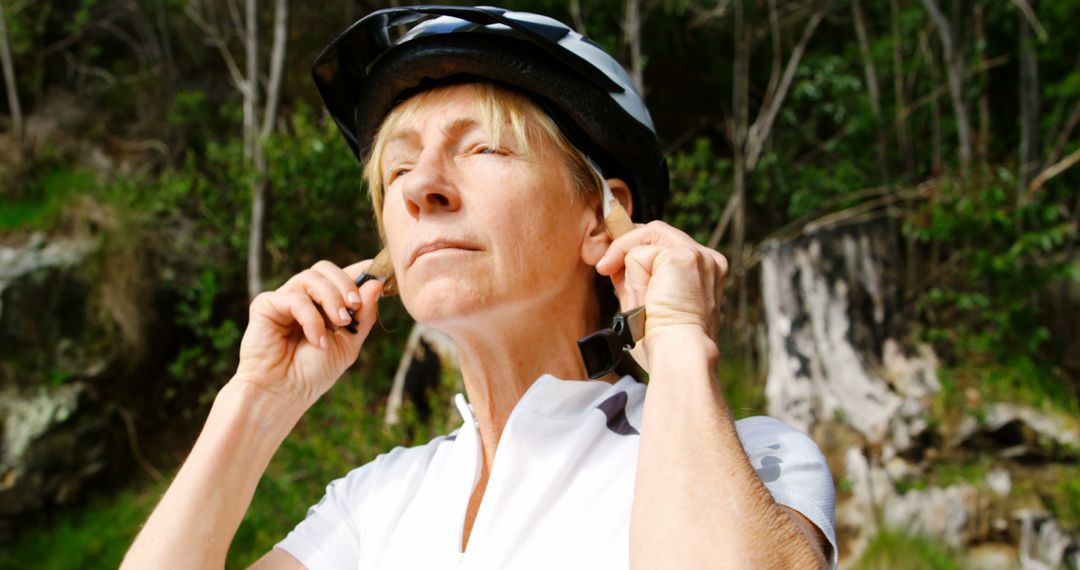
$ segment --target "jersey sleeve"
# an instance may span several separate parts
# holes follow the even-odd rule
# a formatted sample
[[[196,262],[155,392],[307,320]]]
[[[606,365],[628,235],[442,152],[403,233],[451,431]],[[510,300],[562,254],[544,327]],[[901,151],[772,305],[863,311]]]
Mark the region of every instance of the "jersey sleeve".
[[[775,418],[756,416],[737,421],[735,425],[740,439],[752,466],[778,503],[799,512],[816,525],[830,542],[831,550],[827,555],[832,569],[838,568],[838,553],[835,526],[835,487],[827,462],[816,444],[804,433]]]
[[[325,494],[319,502],[308,509],[306,516],[285,538],[275,545],[294,557],[310,570],[353,569],[358,567],[363,536],[361,526],[353,514],[360,511],[374,484],[375,461],[348,472],[346,476],[333,481],[327,486]]]

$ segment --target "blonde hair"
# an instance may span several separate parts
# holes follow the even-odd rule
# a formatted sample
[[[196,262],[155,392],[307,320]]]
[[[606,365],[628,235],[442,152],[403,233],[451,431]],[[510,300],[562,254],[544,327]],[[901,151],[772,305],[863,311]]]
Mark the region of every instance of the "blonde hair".
[[[600,189],[602,183],[586,156],[570,142],[551,118],[533,101],[518,91],[489,82],[468,83],[475,97],[481,126],[494,141],[502,140],[503,129],[508,126],[516,144],[527,156],[532,154],[535,142],[547,141],[557,150],[566,163],[577,196]],[[438,102],[441,97],[445,97],[445,88],[435,88],[413,96],[393,109],[381,124],[365,162],[363,175],[371,197],[375,219],[381,240],[385,243],[385,234],[382,217],[384,189],[383,182],[382,156],[391,134],[401,125],[411,123],[425,106]]]

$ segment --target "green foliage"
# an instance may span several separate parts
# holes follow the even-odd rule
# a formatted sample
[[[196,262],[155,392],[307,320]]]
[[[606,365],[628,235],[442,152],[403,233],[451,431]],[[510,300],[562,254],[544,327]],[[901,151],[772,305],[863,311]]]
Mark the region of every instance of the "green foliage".
[[[290,118],[287,131],[271,138],[266,149],[266,156],[270,166],[270,203],[266,245],[272,275],[281,280],[313,264],[320,259],[329,259],[343,266],[374,256],[379,248],[373,215],[362,178],[360,165],[342,139],[332,121],[318,122],[310,107],[300,104]]]
[[[958,570],[963,567],[961,557],[945,545],[931,539],[912,535],[902,530],[886,529],[881,531],[873,538],[855,567],[860,570]]]
[[[5,181],[5,192],[0,195],[0,231],[29,230],[47,230],[59,222],[66,203],[71,196],[81,193],[94,193],[100,188],[96,177],[85,170],[66,168],[49,160],[44,160],[31,175],[29,182],[21,185]]]
[[[995,465],[994,458],[986,456],[978,456],[966,461],[943,463],[935,467],[933,472],[936,485],[941,488],[960,483],[968,483],[978,486],[984,484],[986,476]]]
[[[752,187],[751,200],[759,208],[767,211],[782,208],[779,216],[771,212],[775,227],[813,211],[826,201],[867,186],[875,182],[879,122],[870,111],[856,59],[832,55],[807,58],[796,74],[787,105],[783,107],[777,120],[775,143],[762,155]],[[796,153],[792,149],[808,149]]]
[[[719,158],[709,139],[701,137],[695,139],[693,147],[690,151],[678,152],[668,158],[671,177],[671,199],[667,219],[674,225],[684,230],[702,243],[707,242],[715,224],[731,194],[731,162],[725,158]]]
[[[1058,481],[1054,490],[1057,500],[1050,502],[1056,517],[1063,527],[1067,529],[1075,529],[1080,526],[1080,468],[1074,465],[1067,468]]]
[[[963,184],[948,180],[941,182],[918,214],[905,223],[905,231],[919,242],[945,244],[950,258],[942,264],[951,268],[928,287],[915,307],[927,324],[920,333],[924,339],[932,341],[963,374],[977,373],[979,390],[996,399],[1063,406],[1067,410],[1076,409],[1076,394],[1057,368],[1046,363],[1059,362],[1063,339],[1053,339],[1045,325],[1046,315],[1035,299],[1049,284],[1062,279],[1077,279],[1070,273],[1071,261],[1058,254],[1068,239],[1075,239],[1076,229],[1067,218],[1067,209],[1050,193],[1037,194],[1034,200],[1015,205],[1014,182],[1008,171],[1000,170],[994,178],[977,183]]]
[[[221,318],[220,311],[215,310],[215,304],[221,300],[217,274],[210,268],[204,269],[197,282],[180,290],[181,298],[177,305],[175,324],[193,334],[192,341],[180,347],[174,360],[168,364],[169,375],[178,382],[166,389],[165,398],[174,398],[177,390],[196,382],[208,373],[214,378],[227,377],[236,367],[235,356],[242,332],[236,321],[230,318]]]

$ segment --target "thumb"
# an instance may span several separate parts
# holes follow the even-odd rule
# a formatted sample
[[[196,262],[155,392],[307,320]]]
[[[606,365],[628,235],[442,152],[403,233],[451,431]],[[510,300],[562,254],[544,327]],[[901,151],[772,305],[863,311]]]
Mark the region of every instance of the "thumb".
[[[621,284],[616,285],[616,290],[619,296],[623,311],[644,305],[646,300],[646,292],[651,279],[654,260],[660,251],[660,247],[655,245],[638,245],[629,251],[625,258],[624,270],[622,274]]]

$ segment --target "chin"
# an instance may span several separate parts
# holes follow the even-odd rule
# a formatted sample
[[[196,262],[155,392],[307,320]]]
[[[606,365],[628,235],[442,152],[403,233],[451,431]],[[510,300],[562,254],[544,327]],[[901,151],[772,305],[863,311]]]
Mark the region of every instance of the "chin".
[[[437,278],[419,286],[416,292],[403,292],[402,301],[408,313],[418,322],[438,328],[439,324],[446,324],[465,317],[474,317],[491,307],[486,301],[489,297],[487,292],[477,290],[473,284],[450,278]]]

